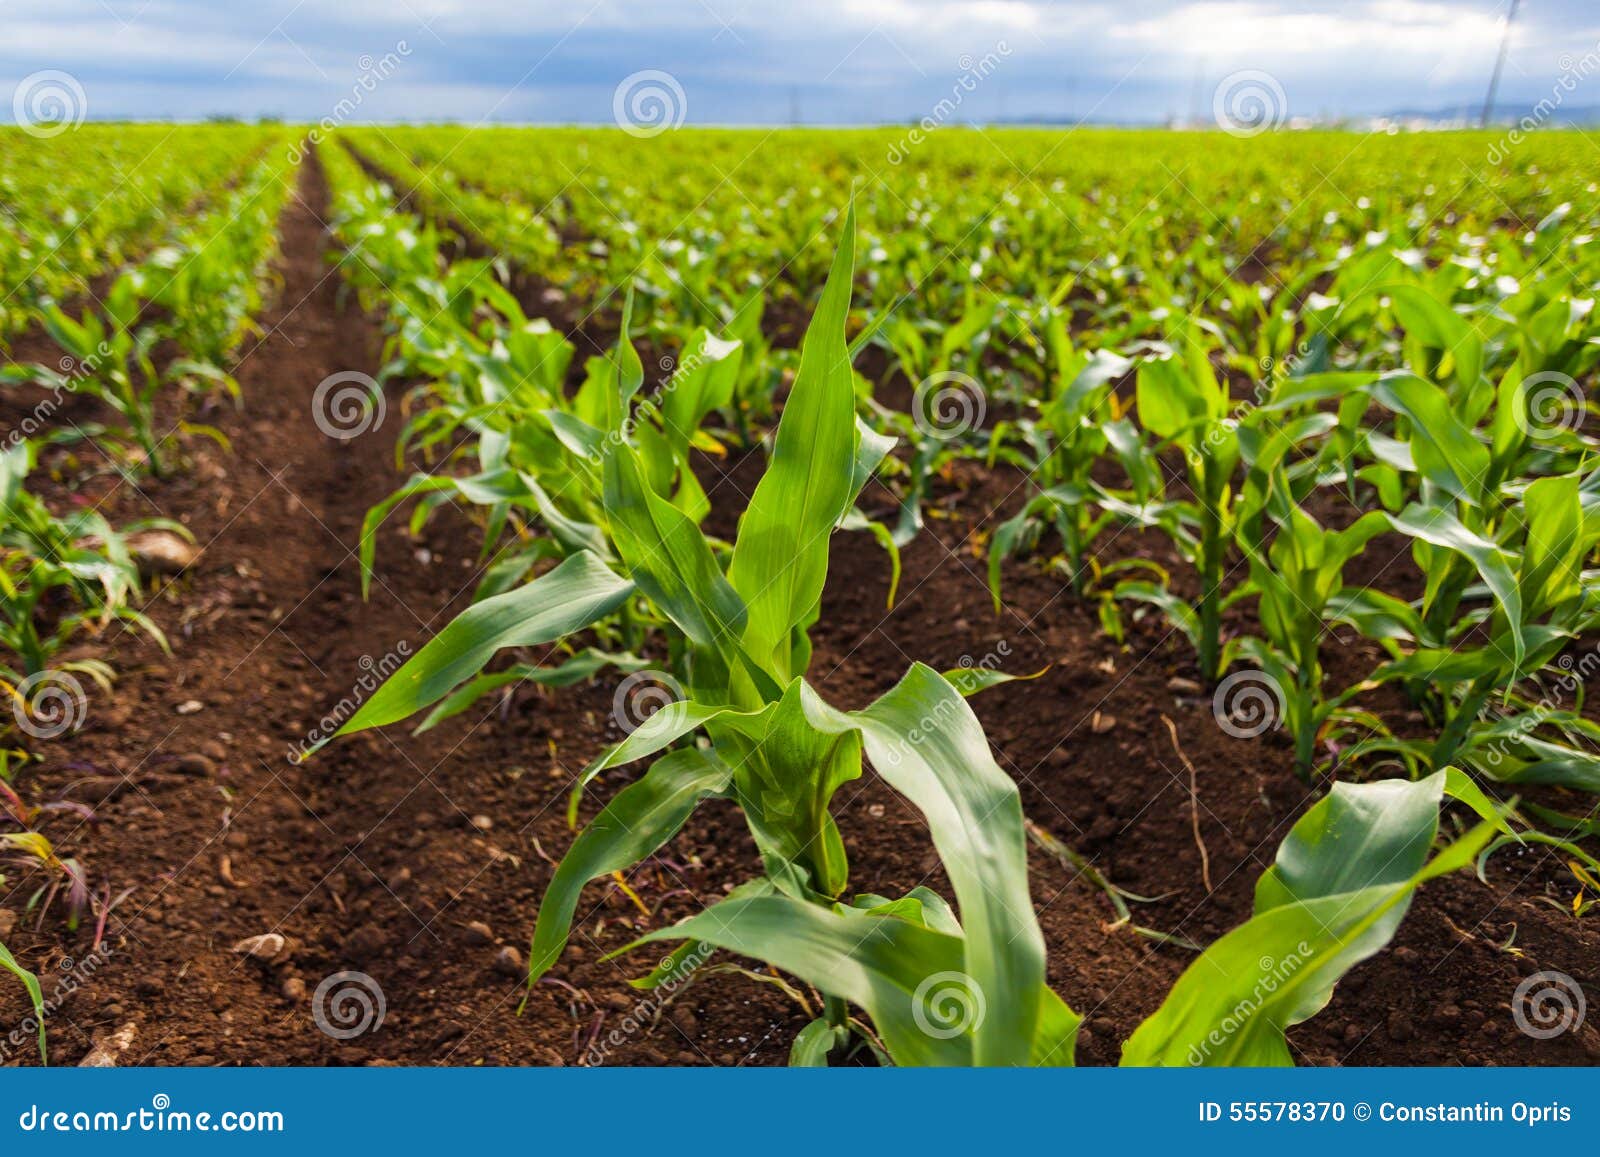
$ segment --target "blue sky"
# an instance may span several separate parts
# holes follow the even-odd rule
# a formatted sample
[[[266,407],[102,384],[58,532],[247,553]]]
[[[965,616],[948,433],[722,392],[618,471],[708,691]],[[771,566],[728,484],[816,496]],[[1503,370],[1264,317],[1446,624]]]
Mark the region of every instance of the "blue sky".
[[[81,87],[90,119],[273,115],[318,120],[346,101],[338,119],[610,123],[618,84],[643,69],[667,73],[682,93],[672,97],[687,123],[903,122],[923,117],[973,69],[992,65],[961,99],[957,121],[1035,117],[1129,123],[1208,113],[1222,78],[1246,70],[1270,74],[1291,116],[1349,115],[1478,104],[1498,47],[1503,0],[1356,0],[1318,3],[1229,0],[1100,3],[1059,0],[699,0],[338,0],[0,0],[0,107],[26,77],[48,69],[66,73]],[[1563,75],[1583,71],[1565,106],[1600,105],[1600,5],[1591,0],[1525,0],[1502,84],[1502,111],[1511,115],[1547,96]],[[374,68],[389,75],[364,87]]]

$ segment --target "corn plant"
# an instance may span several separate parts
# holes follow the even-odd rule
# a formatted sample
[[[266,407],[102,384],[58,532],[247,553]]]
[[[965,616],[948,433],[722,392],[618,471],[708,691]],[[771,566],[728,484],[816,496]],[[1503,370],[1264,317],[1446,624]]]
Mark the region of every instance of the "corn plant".
[[[1435,588],[1432,574],[1420,608],[1367,602],[1348,617],[1410,649],[1374,673],[1373,682],[1396,680],[1430,686],[1440,718],[1440,732],[1431,742],[1373,741],[1372,748],[1392,751],[1423,767],[1457,762],[1493,779],[1510,784],[1551,783],[1600,792],[1600,729],[1573,710],[1519,691],[1521,680],[1548,667],[1576,637],[1596,626],[1600,600],[1584,564],[1600,541],[1600,528],[1586,509],[1583,480],[1574,474],[1537,479],[1526,486],[1498,542],[1467,532],[1442,511],[1414,512],[1394,524],[1421,537],[1429,550],[1442,540],[1477,562],[1484,584],[1470,596],[1494,595],[1488,606],[1471,605],[1441,634],[1429,621],[1430,598],[1457,601],[1463,596]]]
[[[883,414],[893,428],[907,438],[911,451],[906,488],[893,538],[897,546],[904,546],[920,532],[928,483],[942,466],[965,450],[959,440],[972,431],[983,417],[984,400],[976,378],[969,371],[980,369],[982,356],[989,344],[997,310],[993,304],[979,306],[969,286],[962,315],[954,325],[941,331],[936,345],[928,341],[922,324],[900,315],[878,332],[892,351],[903,375],[914,388],[909,415]]]
[[[157,337],[153,328],[138,325],[141,306],[136,275],[125,274],[117,279],[105,298],[103,318],[91,307],[76,322],[54,303],[44,307],[41,316],[46,332],[74,362],[73,372],[67,376],[43,365],[7,367],[7,381],[29,380],[55,389],[91,393],[121,417],[124,427],[116,433],[127,438],[142,456],[144,466],[159,477],[167,471],[160,437],[156,428],[155,405],[163,383],[150,355]]]
[[[34,1017],[38,1025],[38,1044],[41,1062],[48,1063],[48,1056],[45,1027],[44,1023],[46,1018],[42,988],[36,975],[20,964],[4,944],[0,941],[0,968],[12,974],[23,986],[34,1012]]]
[[[998,424],[989,463],[1005,459],[1025,470],[1038,489],[1019,512],[996,529],[989,549],[988,581],[997,612],[1001,604],[1001,565],[1008,556],[1035,549],[1046,527],[1053,527],[1062,543],[1070,586],[1079,593],[1086,591],[1092,547],[1101,532],[1118,521],[1118,513],[1099,502],[1102,496],[1143,509],[1159,491],[1161,481],[1154,460],[1146,453],[1114,390],[1115,383],[1134,368],[1130,360],[1102,351],[1093,355],[1074,349],[1060,311],[1047,311],[1043,330],[1052,383],[1035,419],[1020,419],[1014,425],[1022,447],[1001,446],[1000,439],[1011,434],[1010,424]],[[1129,492],[1110,494],[1092,477],[1095,466],[1109,455],[1115,456],[1130,481]]]
[[[57,662],[56,654],[82,630],[121,620],[150,635],[165,648],[166,640],[155,623],[130,603],[139,588],[139,574],[126,542],[126,534],[159,527],[187,536],[186,529],[165,519],[130,524],[119,532],[95,511],[80,511],[58,519],[25,485],[35,461],[36,445],[25,440],[0,455],[0,643],[16,657],[17,667],[0,666],[0,673],[14,686],[52,669],[86,674],[104,685],[109,684],[110,668],[98,658]]]
[[[1143,505],[1127,512],[1139,521],[1165,529],[1179,553],[1195,568],[1201,594],[1192,607],[1162,587],[1139,579],[1118,584],[1119,596],[1156,603],[1195,646],[1202,681],[1213,683],[1222,672],[1221,619],[1224,606],[1224,568],[1232,527],[1232,483],[1240,460],[1238,430],[1226,384],[1214,374],[1199,323],[1192,320],[1183,328],[1181,347],[1169,355],[1144,359],[1137,370],[1136,401],[1139,425],[1157,440],[1153,453],[1171,448],[1182,455],[1191,497]]]

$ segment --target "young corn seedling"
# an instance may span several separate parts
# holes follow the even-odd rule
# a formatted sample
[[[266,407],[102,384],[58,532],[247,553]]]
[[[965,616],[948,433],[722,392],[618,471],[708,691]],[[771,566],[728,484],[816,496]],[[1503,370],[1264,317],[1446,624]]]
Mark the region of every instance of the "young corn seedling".
[[[1547,669],[1577,636],[1594,628],[1600,597],[1584,564],[1600,541],[1600,527],[1585,506],[1585,479],[1573,474],[1537,479],[1525,487],[1498,543],[1470,535],[1443,512],[1415,513],[1395,524],[1421,537],[1428,548],[1443,540],[1472,557],[1483,578],[1482,594],[1494,595],[1489,606],[1471,606],[1442,636],[1435,634],[1427,613],[1430,598],[1447,597],[1430,585],[1420,610],[1404,604],[1365,605],[1352,619],[1414,649],[1380,668],[1372,681],[1420,681],[1435,689],[1442,729],[1433,741],[1372,741],[1373,749],[1392,751],[1418,766],[1458,763],[1499,782],[1557,784],[1600,793],[1600,729],[1555,697],[1536,698],[1517,689],[1524,678]]]
[[[1250,567],[1250,588],[1258,597],[1258,614],[1263,637],[1231,640],[1227,651],[1254,662],[1269,678],[1282,696],[1285,723],[1294,739],[1296,774],[1310,782],[1318,739],[1331,721],[1342,720],[1381,730],[1383,725],[1372,715],[1344,706],[1360,686],[1330,700],[1325,695],[1320,642],[1333,609],[1345,594],[1343,570],[1375,536],[1390,529],[1390,520],[1381,512],[1368,512],[1342,531],[1330,532],[1296,502],[1281,456],[1290,443],[1281,433],[1266,439],[1267,446],[1254,457],[1240,503],[1237,539]],[[1277,525],[1270,537],[1263,526],[1267,516]],[[1259,432],[1250,430],[1247,441],[1255,441]]]
[[[931,346],[917,322],[900,316],[882,330],[881,337],[894,353],[900,370],[914,389],[909,416],[882,411],[885,418],[908,439],[912,452],[900,516],[893,533],[895,546],[905,546],[922,530],[928,481],[944,464],[965,451],[959,440],[974,432],[984,417],[987,402],[975,376],[960,369],[977,370],[989,342],[996,315],[996,306],[979,307],[969,287],[960,321],[941,332],[937,346]]]
[[[1145,507],[1159,491],[1161,482],[1156,465],[1143,446],[1133,423],[1125,416],[1114,389],[1116,381],[1131,371],[1134,363],[1111,353],[1086,354],[1073,348],[1063,314],[1049,310],[1043,331],[1053,386],[1036,419],[1023,419],[1014,424],[1023,445],[1020,451],[1000,444],[1011,424],[997,424],[990,463],[1001,457],[1024,469],[1038,490],[1019,513],[996,529],[990,544],[988,579],[997,613],[1001,604],[1001,565],[1008,556],[1035,549],[1046,527],[1054,527],[1064,551],[1070,586],[1079,594],[1086,592],[1091,548],[1099,534],[1119,516],[1100,503],[1101,496],[1112,498],[1121,506]],[[1092,476],[1095,466],[1109,454],[1115,456],[1130,480],[1131,490],[1117,495],[1106,491]]]
[[[19,963],[4,943],[0,941],[0,969],[13,975],[23,987],[31,1004],[38,1027],[38,1045],[41,1063],[48,1063],[48,1056],[45,1025],[46,1014],[42,988],[36,975]]]
[[[81,631],[121,620],[151,635],[165,648],[166,640],[155,623],[129,603],[139,589],[139,574],[124,535],[159,527],[186,536],[188,530],[167,520],[145,521],[117,531],[98,513],[84,510],[58,519],[25,485],[35,461],[36,445],[25,440],[0,455],[0,642],[16,657],[17,667],[0,667],[0,673],[15,688],[51,669],[86,674],[103,685],[109,685],[110,670],[103,660],[90,658],[57,664],[56,654]]]
[[[1138,424],[1158,440],[1155,452],[1171,447],[1183,456],[1191,498],[1127,509],[1130,518],[1165,530],[1180,554],[1194,566],[1201,588],[1195,606],[1185,603],[1163,587],[1137,579],[1118,584],[1118,596],[1155,603],[1196,648],[1201,679],[1213,684],[1222,672],[1221,619],[1224,607],[1224,565],[1233,527],[1232,478],[1240,460],[1238,428],[1226,386],[1214,373],[1198,322],[1192,320],[1184,326],[1181,349],[1168,356],[1146,359],[1138,365],[1136,393]]]

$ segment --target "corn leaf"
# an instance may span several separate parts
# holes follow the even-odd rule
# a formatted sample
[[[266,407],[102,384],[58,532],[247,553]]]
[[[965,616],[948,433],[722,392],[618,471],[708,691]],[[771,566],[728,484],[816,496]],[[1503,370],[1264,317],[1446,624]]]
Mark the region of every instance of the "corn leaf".
[[[535,982],[554,965],[566,945],[580,892],[591,879],[630,867],[655,852],[676,834],[702,799],[726,791],[733,772],[715,756],[691,746],[674,751],[657,760],[643,776],[620,791],[574,841],[555,872],[540,906],[530,952],[529,983]]]
[[[1427,864],[1446,780],[1443,771],[1421,782],[1393,781],[1369,785],[1339,785],[1301,818],[1281,847],[1276,862],[1258,882],[1254,917],[1213,944],[1180,976],[1160,1009],[1142,1024],[1123,1048],[1122,1065],[1289,1065],[1293,1062],[1284,1032],[1325,1007],[1340,977],[1378,951],[1392,938],[1417,887],[1429,879],[1469,864],[1494,832],[1494,824],[1482,824]]]
[[[48,1063],[45,1027],[46,1017],[41,986],[36,976],[17,961],[4,944],[0,942],[0,967],[16,976],[26,990],[33,1008],[38,1026],[38,1042],[41,1062]]]
[[[1045,957],[1043,938],[1033,913],[1026,872],[1026,840],[1018,788],[994,761],[981,726],[958,689],[931,668],[919,663],[892,689],[862,711],[840,714],[808,691],[806,703],[813,724],[825,730],[859,729],[874,770],[921,811],[956,894],[966,941],[964,970],[975,990],[989,999],[990,1014],[973,1035],[973,1063],[984,1065],[1025,1065],[1039,1016]]]
[[[769,464],[740,522],[728,577],[749,608],[744,637],[747,652],[782,684],[794,673],[788,650],[791,629],[803,622],[819,601],[827,571],[830,534],[853,505],[857,437],[854,378],[844,337],[854,263],[854,208],[850,208],[822,297],[805,335],[797,376],[781,417]]]
[[[635,589],[633,584],[615,574],[594,556],[580,551],[528,585],[477,603],[460,614],[394,673],[334,735],[346,735],[401,720],[445,697],[462,682],[478,674],[491,656],[501,649],[549,642],[569,635],[616,611]],[[329,741],[325,738],[307,751],[308,755]]]

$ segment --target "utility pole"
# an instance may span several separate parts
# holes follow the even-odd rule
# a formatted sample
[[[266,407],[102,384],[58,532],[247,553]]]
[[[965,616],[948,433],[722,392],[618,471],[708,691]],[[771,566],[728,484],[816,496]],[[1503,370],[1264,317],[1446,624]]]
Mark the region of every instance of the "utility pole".
[[[1497,90],[1508,52],[1513,24],[1520,8],[1520,0],[1512,0],[1505,22],[1499,51],[1492,74],[1481,117],[1480,127],[1485,128],[1489,126],[1493,113]]]

